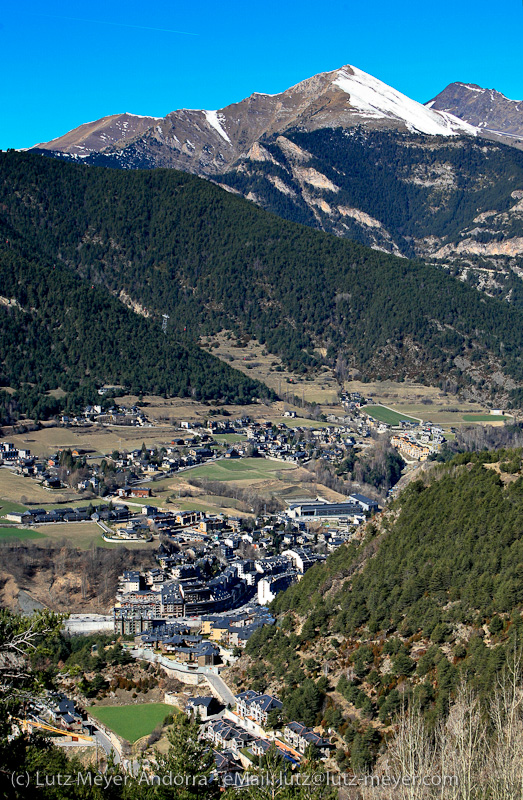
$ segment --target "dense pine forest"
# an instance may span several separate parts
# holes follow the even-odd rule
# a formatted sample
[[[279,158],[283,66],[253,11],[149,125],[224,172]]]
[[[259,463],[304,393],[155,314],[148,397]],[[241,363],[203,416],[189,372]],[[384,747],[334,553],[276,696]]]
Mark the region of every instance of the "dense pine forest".
[[[20,414],[42,420],[63,410],[75,410],[98,397],[96,388],[104,383],[121,385],[133,392],[188,397],[200,400],[215,399],[243,403],[272,394],[265,386],[232,369],[172,331],[164,334],[157,323],[134,313],[98,285],[90,283],[62,263],[28,247],[27,243],[4,223],[0,223],[0,278],[1,294],[10,305],[0,305],[0,386],[10,387],[14,394],[0,389],[0,424],[16,420]],[[59,388],[65,393],[64,397],[49,393]]]
[[[326,128],[314,131],[294,130],[285,132],[285,139],[301,148],[309,156],[303,162],[308,169],[315,169],[336,187],[336,191],[307,185],[307,192],[314,198],[323,199],[332,207],[330,212],[323,211],[319,204],[312,209],[300,193],[293,168],[302,162],[276,135],[263,141],[263,146],[274,160],[242,162],[242,169],[234,169],[218,177],[220,181],[246,194],[253,191],[261,205],[285,218],[339,234],[368,244],[377,233],[335,212],[338,206],[360,209],[382,224],[403,254],[412,257],[416,254],[416,241],[428,236],[442,237],[442,243],[458,239],[461,230],[478,224],[478,213],[495,209],[502,213],[515,203],[511,192],[523,188],[523,154],[515,148],[467,136],[449,140],[388,131],[370,131],[363,129]],[[286,194],[276,188],[270,177],[279,179],[295,192]],[[509,236],[521,235],[521,222],[515,218]]]
[[[364,540],[340,548],[323,564],[311,568],[299,583],[277,596],[270,608],[278,618],[276,627],[260,629],[248,642],[247,649],[253,660],[247,671],[260,689],[282,686],[284,706],[292,716],[295,707],[313,687],[322,694],[311,716],[341,730],[346,740],[349,763],[355,740],[358,744],[351,765],[360,767],[361,747],[369,764],[377,755],[380,738],[405,703],[413,703],[429,727],[445,719],[460,682],[466,681],[483,703],[489,701],[494,686],[523,644],[523,577],[523,540],[520,523],[523,513],[522,450],[516,449],[458,454],[446,465],[432,465],[389,506],[385,514],[368,524]],[[365,741],[364,729],[382,730],[376,741]],[[317,677],[325,658],[329,666],[329,680]],[[345,701],[355,711],[348,722]]]
[[[18,252],[45,276],[55,274],[90,293],[93,303],[107,302],[116,316],[141,332],[134,347],[128,334],[121,336],[123,355],[117,358],[114,323],[103,324],[90,299],[75,316],[78,333],[72,354],[93,377],[102,360],[105,371],[138,389],[175,393],[194,392],[195,396],[228,395],[202,379],[194,384],[194,372],[212,363],[195,348],[201,336],[225,329],[256,336],[270,351],[278,354],[297,371],[304,372],[319,362],[321,347],[332,365],[338,357],[367,377],[414,378],[437,383],[451,377],[462,387],[472,383],[486,397],[507,396],[502,373],[517,385],[523,382],[521,351],[522,311],[480,294],[435,268],[373,250],[282,220],[196,177],[169,170],[129,172],[67,164],[36,155],[8,152],[0,156],[0,211],[5,239],[2,260],[9,275],[9,253],[19,265]],[[174,380],[163,367],[168,354],[159,330],[162,313],[170,314],[170,334],[189,360],[198,358],[187,386],[185,370],[178,369]],[[119,308],[112,296],[122,293],[150,316],[146,320]],[[229,396],[250,397],[255,388],[235,376]],[[1,311],[10,331],[20,330],[22,317],[5,306]],[[59,287],[51,293],[60,307],[58,331],[66,332],[65,304]],[[24,292],[33,290],[11,281],[11,292],[24,309]],[[15,377],[3,349],[5,385]],[[82,363],[84,346],[92,367]],[[163,351],[160,359],[154,349],[157,345]],[[123,368],[131,373],[124,381]]]

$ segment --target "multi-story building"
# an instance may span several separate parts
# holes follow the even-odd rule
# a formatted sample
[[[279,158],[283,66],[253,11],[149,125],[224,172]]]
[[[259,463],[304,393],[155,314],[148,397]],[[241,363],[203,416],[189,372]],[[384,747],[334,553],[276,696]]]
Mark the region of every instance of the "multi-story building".
[[[237,706],[237,712],[240,717],[253,719],[259,725],[263,727],[267,724],[268,714],[274,710],[282,710],[283,704],[279,699],[268,694],[260,694],[252,690],[248,690],[236,696]]]
[[[327,757],[335,747],[329,740],[322,737],[312,729],[297,722],[291,722],[286,725],[284,729],[284,740],[301,754],[305,754],[309,746],[313,746],[318,749],[323,757]]]

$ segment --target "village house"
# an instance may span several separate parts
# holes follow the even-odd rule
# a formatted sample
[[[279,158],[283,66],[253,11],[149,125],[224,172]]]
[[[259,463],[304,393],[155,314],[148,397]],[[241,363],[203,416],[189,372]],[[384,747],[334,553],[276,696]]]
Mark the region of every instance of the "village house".
[[[328,757],[330,753],[335,747],[329,741],[313,731],[313,729],[296,722],[292,722],[285,725],[284,732],[284,741],[300,753],[305,754],[309,746],[313,746],[320,752],[323,757]]]
[[[193,716],[198,717],[203,721],[207,720],[211,716],[217,713],[222,707],[214,697],[210,696],[198,696],[187,700],[186,712],[189,717]]]
[[[237,711],[240,717],[253,719],[257,724],[263,727],[267,724],[268,714],[274,710],[281,710],[283,706],[282,702],[277,698],[267,694],[260,694],[252,690],[248,690],[236,696],[237,706]]]
[[[236,726],[227,720],[218,720],[208,723],[205,729],[203,735],[217,746],[223,748],[229,748],[236,754],[252,742],[253,736],[245,730]]]

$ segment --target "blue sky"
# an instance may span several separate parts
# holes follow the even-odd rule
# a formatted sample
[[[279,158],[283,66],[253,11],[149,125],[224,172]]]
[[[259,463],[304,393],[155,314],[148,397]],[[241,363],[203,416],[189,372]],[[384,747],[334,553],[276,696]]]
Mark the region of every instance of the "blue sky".
[[[84,4],[48,0],[46,4],[20,0],[6,4],[0,14],[0,64],[2,77],[0,92],[0,149],[26,147],[58,136],[84,122],[121,111],[159,116],[181,107],[214,109],[242,99],[254,91],[276,93],[311,75],[352,63],[419,101],[427,101],[455,79],[498,89],[512,99],[523,99],[523,5],[521,0],[477,0],[442,0],[438,3],[332,0],[323,4],[306,0],[266,0],[262,3],[197,0],[186,2],[157,0],[153,3],[92,0]]]

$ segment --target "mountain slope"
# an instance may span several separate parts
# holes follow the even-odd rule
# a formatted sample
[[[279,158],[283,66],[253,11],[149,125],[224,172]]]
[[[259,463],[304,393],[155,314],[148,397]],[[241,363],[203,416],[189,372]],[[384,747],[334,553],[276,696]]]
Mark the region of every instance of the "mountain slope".
[[[157,122],[159,118],[139,116],[126,113],[108,116],[96,121],[84,124],[64,135],[47,143],[41,143],[34,147],[38,149],[63,152],[79,158],[84,158],[91,153],[98,152],[106,148],[120,144],[142,134]]]
[[[382,253],[280,219],[198,178],[171,170],[117,171],[66,164],[29,154],[8,153],[0,155],[0,206],[5,222],[22,235],[32,251],[56,260],[117,297],[122,295],[158,323],[163,313],[170,314],[170,329],[184,341],[196,344],[201,336],[225,329],[254,336],[296,369],[303,372],[326,356],[332,365],[338,357],[368,377],[414,377],[434,381],[452,380],[473,392],[506,400],[510,390],[523,383],[522,339],[523,313],[501,302],[482,296],[437,269]]]
[[[493,141],[516,144],[523,127],[521,105],[493,91],[467,84],[452,84],[425,107],[355,67],[347,66],[331,72],[318,74],[277,95],[257,94],[217,111],[178,109],[160,120],[119,115],[88,124],[43,147],[41,151],[58,158],[124,169],[174,167],[210,178],[283,217],[399,255],[424,258],[444,266],[487,293],[520,305],[523,297],[523,222],[517,202],[522,191],[521,162],[513,147],[505,149]]]
[[[489,133],[512,139],[514,143],[523,144],[523,101],[515,101],[509,99],[501,93],[493,89],[486,89],[474,84],[456,82],[449,85],[426,105],[430,110],[436,110],[451,114],[481,130],[482,133]]]
[[[416,132],[434,136],[453,136],[459,133],[477,134],[473,127],[447,113],[427,108],[353,66],[347,65],[339,69],[314,76],[277,95],[256,94],[217,111],[189,110],[185,109],[174,111],[161,120],[154,120],[146,130],[140,130],[131,118],[124,133],[118,118],[106,118],[95,123],[96,135],[90,131],[87,140],[85,125],[54,141],[38,147],[74,158],[84,158],[87,163],[124,168],[172,167],[208,176],[222,171],[250,149],[260,138],[298,126],[306,130],[336,127],[352,128],[361,125],[374,129],[390,129]],[[99,130],[106,130],[110,122],[109,133],[100,135]]]
[[[523,196],[523,154],[516,149],[470,137],[442,140],[388,131],[343,130],[339,128],[313,131],[292,130],[283,135],[267,138],[252,148],[247,157],[217,179],[221,185],[227,186],[281,216],[394,253],[431,259],[471,276],[491,294],[511,297],[511,302],[521,303],[523,285],[519,277],[523,272],[523,215],[520,201]]]
[[[520,155],[492,140],[516,144],[523,129],[522,104],[509,100],[499,93],[466,84],[452,84],[425,107],[357,68],[348,65],[332,72],[320,73],[277,95],[257,94],[217,111],[179,109],[161,120],[118,115],[83,126],[41,147],[48,155],[89,164],[127,169],[173,167],[208,177],[285,218],[324,230],[395,254],[431,260],[456,273],[487,293],[520,305],[523,299],[523,222],[518,203],[523,186]]]
[[[335,729],[354,767],[362,737],[373,732],[379,740],[367,739],[367,761],[373,762],[380,740],[387,741],[387,730],[404,704],[412,704],[421,711],[432,725],[445,719],[451,699],[462,678],[470,681],[485,701],[491,700],[492,688],[520,645],[523,628],[523,579],[522,574],[523,540],[518,519],[523,512],[523,481],[521,450],[461,454],[448,465],[429,470],[403,493],[383,515],[367,524],[366,539],[339,548],[323,563],[308,570],[301,581],[277,597],[270,606],[278,625],[259,629],[248,642],[245,656],[234,666],[233,675],[242,686],[256,682],[259,691],[274,691],[284,698],[284,715],[301,711],[301,699],[313,679],[325,702],[314,709],[312,723]]]
[[[14,395],[0,390],[0,425],[22,413],[33,418],[44,418],[64,408],[76,409],[79,403],[94,402],[97,387],[104,383],[121,385],[133,392],[192,397],[202,400],[228,398],[233,401],[250,402],[252,398],[270,394],[269,390],[196,347],[193,343],[171,333],[163,334],[155,321],[139,316],[101,288],[76,275],[58,259],[49,257],[29,239],[22,238],[11,226],[0,220],[0,283],[2,294],[0,301],[0,386],[16,390]],[[60,388],[66,396],[59,400],[48,392]]]

